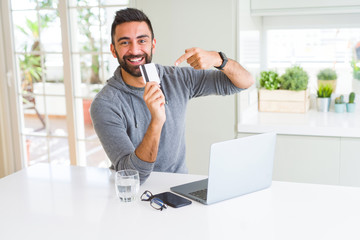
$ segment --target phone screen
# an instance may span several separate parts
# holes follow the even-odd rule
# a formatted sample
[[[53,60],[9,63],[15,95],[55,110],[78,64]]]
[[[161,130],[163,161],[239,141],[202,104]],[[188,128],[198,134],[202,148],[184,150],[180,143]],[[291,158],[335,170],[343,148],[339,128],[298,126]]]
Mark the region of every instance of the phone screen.
[[[154,197],[160,198],[163,202],[172,207],[177,208],[191,204],[192,202],[189,200],[180,196],[174,194],[170,192],[163,192],[165,193],[156,194]]]

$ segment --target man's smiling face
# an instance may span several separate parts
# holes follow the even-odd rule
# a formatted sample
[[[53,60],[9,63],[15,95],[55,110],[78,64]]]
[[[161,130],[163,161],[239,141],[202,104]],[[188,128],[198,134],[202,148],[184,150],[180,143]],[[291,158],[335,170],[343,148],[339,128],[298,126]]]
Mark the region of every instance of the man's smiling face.
[[[121,68],[131,75],[135,77],[141,77],[141,72],[139,66],[151,62],[152,58],[153,50],[155,47],[155,39],[153,39],[149,28],[146,22],[127,22],[121,24],[117,26],[115,30],[115,34],[113,37],[114,45],[111,44],[111,49],[113,56],[117,58]]]

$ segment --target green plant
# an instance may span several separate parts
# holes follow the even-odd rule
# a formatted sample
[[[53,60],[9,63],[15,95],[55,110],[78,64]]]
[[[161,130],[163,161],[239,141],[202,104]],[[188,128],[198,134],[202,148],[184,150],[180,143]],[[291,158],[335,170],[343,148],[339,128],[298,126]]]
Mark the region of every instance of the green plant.
[[[42,72],[41,63],[41,59],[39,55],[29,54],[30,53],[25,53],[24,55],[19,57],[19,67],[21,71],[22,77],[22,89],[24,90],[28,90],[28,87],[25,86],[32,86],[33,82],[37,82],[40,81]],[[25,45],[25,52],[27,52],[27,48]]]
[[[280,88],[282,89],[298,91],[307,89],[308,81],[309,77],[307,73],[299,66],[294,66],[290,68],[287,68],[285,73],[280,77]]]
[[[279,88],[280,87],[279,76],[278,78],[278,73],[274,71],[263,71],[259,74],[261,75],[260,80],[260,86],[266,89],[270,90],[274,90]]]
[[[342,95],[340,96],[335,98],[335,104],[344,104],[345,103],[344,100],[344,96]]]
[[[333,91],[333,88],[331,84],[320,84],[320,85],[317,91],[317,96],[320,98],[330,98]]]
[[[41,58],[39,54],[32,53],[35,51],[41,51],[40,47],[39,36],[39,29],[37,21],[32,21],[26,18],[26,28],[19,26],[16,27],[27,37],[33,41],[30,48],[30,52],[28,52],[28,45],[24,45],[24,50],[25,54],[23,56],[19,56],[19,67],[21,71],[22,81],[22,88],[23,90],[32,92],[32,84],[35,82],[41,81],[42,68],[41,67]],[[44,25],[40,27],[45,27]]]
[[[347,103],[354,103],[355,97],[355,93],[353,92],[351,92],[349,96],[349,102]]]
[[[40,24],[38,20],[33,21],[27,18],[25,27],[17,25],[16,27],[24,34],[24,36],[30,39],[32,43],[30,48],[30,44],[25,44],[24,49],[25,54],[19,57],[19,66],[21,71],[22,77],[22,88],[23,90],[32,92],[32,86],[33,82],[40,82],[44,70],[41,65],[41,57],[39,52],[42,51],[39,38],[40,34],[39,30],[42,29],[43,30],[49,27],[49,24],[55,20],[56,16],[55,14],[49,14],[40,15]],[[48,0],[46,1],[39,1],[39,7],[48,7],[53,1]],[[28,47],[30,49],[28,52]]]
[[[325,68],[327,69],[322,69],[317,75],[317,79],[320,80],[336,80],[337,78],[337,76],[336,71],[330,68]]]

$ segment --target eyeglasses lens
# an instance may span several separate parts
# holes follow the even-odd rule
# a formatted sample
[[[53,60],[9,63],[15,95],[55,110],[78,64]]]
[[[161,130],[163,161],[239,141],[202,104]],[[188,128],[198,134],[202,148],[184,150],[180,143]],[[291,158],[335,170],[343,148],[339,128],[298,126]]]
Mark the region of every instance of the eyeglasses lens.
[[[150,203],[152,207],[158,210],[162,210],[167,208],[166,204],[160,199],[158,198],[155,198],[151,199]]]
[[[153,194],[149,191],[146,190],[141,196],[141,200],[144,201],[150,201],[150,205],[155,209],[159,210],[163,211],[162,210],[167,208],[167,205],[159,198],[154,198]]]

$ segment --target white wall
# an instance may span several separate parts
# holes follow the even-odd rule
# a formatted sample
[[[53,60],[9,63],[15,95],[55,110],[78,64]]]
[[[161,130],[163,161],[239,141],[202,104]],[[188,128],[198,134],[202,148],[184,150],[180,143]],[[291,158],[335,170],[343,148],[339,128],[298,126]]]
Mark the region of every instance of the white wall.
[[[154,62],[166,65],[173,65],[177,58],[183,54],[185,49],[192,47],[199,47],[208,50],[222,51],[230,58],[236,58],[236,44],[237,40],[236,31],[236,0],[227,0],[223,1],[213,0],[184,0],[180,1],[158,0],[136,0],[136,7],[143,10],[148,16],[152,22],[157,42],[157,47],[154,57]],[[214,142],[230,139],[235,137],[236,116],[235,96],[221,97],[214,96],[190,100],[187,112],[187,128],[186,132],[187,156],[187,164],[190,173],[199,174],[207,174],[210,146]]]

